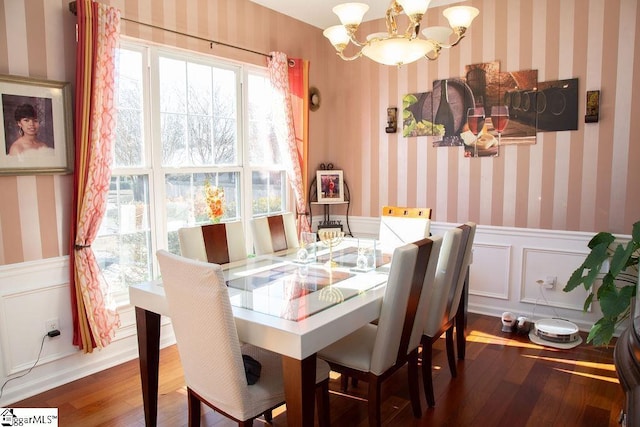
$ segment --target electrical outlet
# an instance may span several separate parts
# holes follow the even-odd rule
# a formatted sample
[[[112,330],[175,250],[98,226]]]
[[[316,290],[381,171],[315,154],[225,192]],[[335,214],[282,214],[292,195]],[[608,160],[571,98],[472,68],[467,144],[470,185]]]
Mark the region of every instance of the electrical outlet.
[[[48,333],[54,330],[59,330],[59,322],[58,318],[53,318],[55,319],[50,319],[45,322],[45,332]]]
[[[543,284],[543,287],[550,290],[555,289],[557,281],[557,277],[555,276],[547,276],[546,279]]]
[[[550,290],[554,290],[557,283],[557,277],[555,276],[547,276],[545,280],[540,279],[535,282],[543,289]]]

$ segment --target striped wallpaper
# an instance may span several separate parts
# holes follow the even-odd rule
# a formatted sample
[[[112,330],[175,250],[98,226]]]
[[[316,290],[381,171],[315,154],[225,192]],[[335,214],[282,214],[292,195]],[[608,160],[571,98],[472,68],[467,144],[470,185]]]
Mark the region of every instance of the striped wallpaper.
[[[343,170],[352,194],[351,215],[377,217],[383,204],[431,206],[435,221],[458,222],[470,219],[482,225],[585,231],[607,230],[628,234],[632,223],[640,218],[640,204],[633,184],[640,184],[640,145],[631,138],[640,132],[640,100],[640,65],[637,0],[468,0],[482,11],[463,42],[434,62],[422,61],[400,68],[381,66],[363,58],[348,63],[338,59],[320,29],[301,23],[245,0],[125,0],[104,2],[119,7],[124,17],[264,52],[276,50],[311,60],[310,84],[321,89],[322,107],[311,114],[309,169],[313,172],[319,163],[330,161]],[[403,138],[400,133],[385,134],[387,106],[400,106],[403,94],[430,90],[433,80],[462,76],[465,65],[498,60],[503,71],[537,69],[540,81],[579,78],[579,127],[578,131],[539,133],[536,146],[502,146],[499,158],[464,159],[460,148],[433,148],[427,138]],[[43,259],[67,254],[68,228],[72,176],[0,176],[0,265]],[[68,0],[3,0],[0,4],[0,73],[74,82],[75,17],[68,12]],[[265,64],[263,56],[219,46],[209,49],[208,43],[122,22],[123,35],[256,64]],[[583,124],[585,91],[601,89],[600,123]],[[445,25],[438,7],[426,14],[427,25]],[[363,30],[383,29],[383,21],[363,24]]]
[[[328,74],[336,78],[330,83],[339,87],[333,120],[325,132],[327,141],[334,142],[332,158],[343,167],[354,197],[356,215],[378,216],[380,207],[387,204],[432,207],[435,221],[459,222],[470,219],[486,225],[584,231],[609,230],[618,233],[629,233],[633,222],[640,219],[640,201],[633,185],[640,185],[640,144],[633,144],[632,136],[640,133],[640,121],[634,119],[640,106],[639,6],[636,0],[473,0],[468,2],[481,10],[468,35],[457,48],[445,53],[435,62],[422,61],[399,69],[377,65],[366,59],[345,63],[328,63]],[[465,65],[494,61],[500,61],[502,71],[538,70],[539,81],[579,78],[579,127],[578,131],[538,133],[537,145],[501,147],[499,158],[468,159],[462,157],[462,148],[433,148],[426,137],[404,138],[399,134],[385,135],[386,107],[400,106],[403,94],[430,91],[433,80],[463,76]],[[601,90],[600,123],[584,124],[586,90]],[[427,14],[428,25],[444,25],[445,21],[437,12]],[[368,25],[368,32],[383,30],[383,23]]]
[[[72,175],[0,176],[0,265],[57,257],[68,253],[68,242],[72,179]],[[73,81],[75,73],[75,17],[66,11],[67,1],[39,1],[3,0],[0,4],[0,73],[62,81]]]

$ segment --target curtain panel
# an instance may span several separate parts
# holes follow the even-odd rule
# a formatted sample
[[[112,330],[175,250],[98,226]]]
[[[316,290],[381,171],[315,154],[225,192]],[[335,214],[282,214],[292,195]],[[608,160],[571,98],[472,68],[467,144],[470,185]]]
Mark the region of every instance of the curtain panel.
[[[120,30],[120,12],[115,8],[89,0],[77,0],[77,32],[78,36],[76,66],[75,135],[75,168],[71,231],[70,284],[74,326],[73,343],[88,354],[95,348],[103,348],[110,343],[120,322],[114,305],[107,302],[107,286],[102,276],[91,246],[95,239],[106,208],[106,200],[110,182],[112,153],[115,136],[115,115],[114,96],[115,74],[115,49]]]
[[[306,196],[307,182],[308,138],[308,89],[309,61],[301,59],[288,59],[285,53],[277,52],[270,52],[268,67],[271,83],[276,93],[273,106],[275,131],[280,149],[284,159],[288,177],[293,189],[296,204],[298,233],[310,230]]]

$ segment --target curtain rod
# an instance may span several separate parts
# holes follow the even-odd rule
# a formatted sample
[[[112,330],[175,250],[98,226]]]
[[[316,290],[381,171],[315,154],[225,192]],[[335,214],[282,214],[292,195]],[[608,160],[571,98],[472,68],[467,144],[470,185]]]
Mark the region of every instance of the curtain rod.
[[[122,17],[119,19],[129,22],[159,30],[168,32],[174,34],[188,37],[211,43],[210,44],[210,48],[212,49],[214,44],[219,45],[260,55],[271,58],[271,55],[237,46],[214,40],[209,39],[194,35],[177,31],[146,23]],[[77,15],[77,5],[76,1],[69,2],[69,9],[72,14]]]

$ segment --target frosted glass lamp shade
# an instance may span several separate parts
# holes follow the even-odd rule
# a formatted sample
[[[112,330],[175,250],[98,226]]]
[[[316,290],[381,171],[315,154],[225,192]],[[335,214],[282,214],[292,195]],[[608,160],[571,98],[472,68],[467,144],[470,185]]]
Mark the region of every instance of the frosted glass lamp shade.
[[[335,25],[324,30],[323,35],[330,40],[331,44],[337,49],[341,51],[346,47],[349,42],[350,38],[348,33],[344,26],[340,25]]]
[[[465,6],[457,6],[448,8],[443,11],[443,15],[448,19],[449,23],[452,28],[457,28],[459,27],[468,28],[475,17],[479,15],[479,10],[473,7]]]
[[[338,16],[343,26],[353,26],[357,27],[362,21],[364,14],[368,11],[369,7],[367,4],[361,3],[344,3],[336,6],[332,9],[334,13]]]
[[[396,0],[400,5],[408,16],[419,15],[421,16],[425,14],[431,0]]]
[[[429,40],[432,40],[442,45],[448,43],[450,37],[453,33],[453,30],[451,28],[442,26],[434,26],[432,27],[428,27],[422,30],[422,33],[425,38]]]
[[[399,36],[376,41],[372,41],[369,45],[363,47],[362,54],[377,62],[387,65],[396,65],[398,66],[411,63],[423,57],[434,48],[433,43],[420,39],[414,39],[410,40]]]

